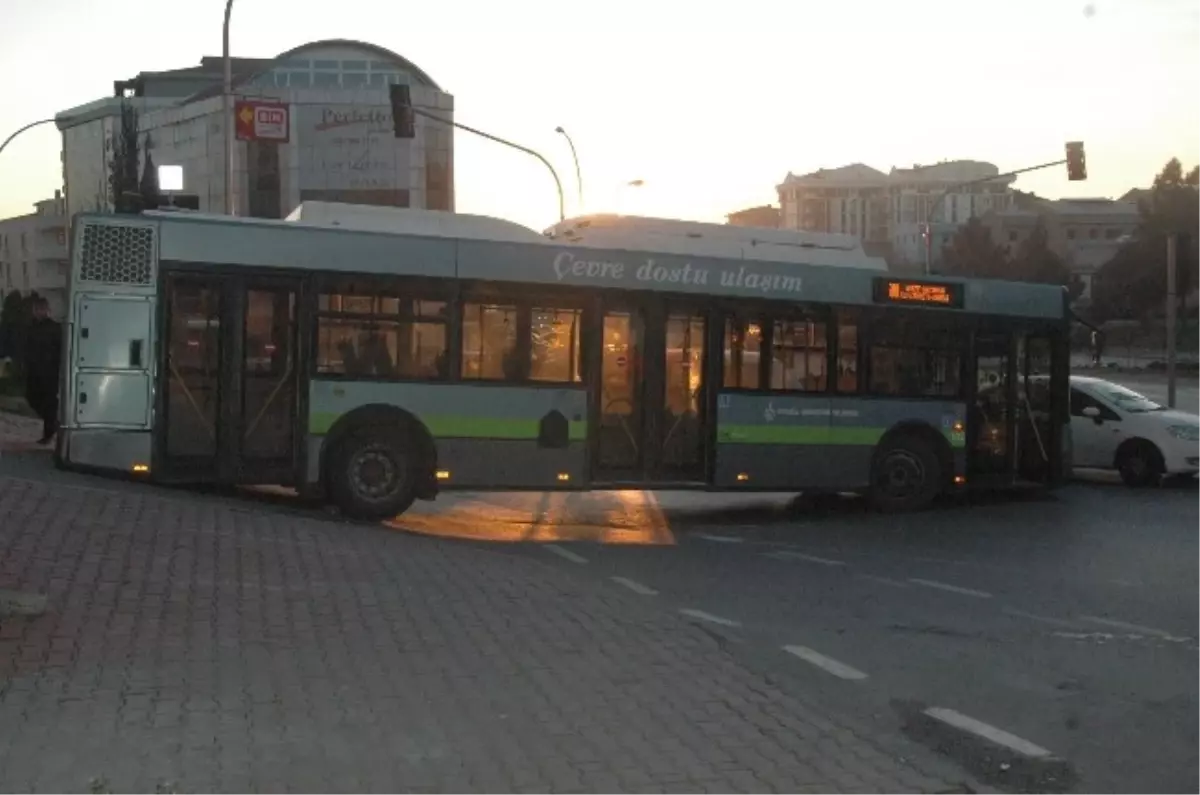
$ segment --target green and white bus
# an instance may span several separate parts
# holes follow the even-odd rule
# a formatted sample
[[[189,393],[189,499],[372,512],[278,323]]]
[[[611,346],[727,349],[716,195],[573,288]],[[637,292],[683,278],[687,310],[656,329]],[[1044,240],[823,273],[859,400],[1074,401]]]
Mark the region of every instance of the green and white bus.
[[[863,492],[884,510],[909,510],[966,485],[1060,483],[1068,463],[1068,313],[1065,290],[1054,286],[948,278],[916,279],[889,274],[847,237],[596,216],[564,223],[542,234],[498,219],[409,210],[306,204],[284,221],[171,212],[119,215],[83,214],[74,220],[58,465],[86,471],[128,473],[158,482],[281,485],[331,501],[350,517],[391,517],[443,490],[677,489]]]

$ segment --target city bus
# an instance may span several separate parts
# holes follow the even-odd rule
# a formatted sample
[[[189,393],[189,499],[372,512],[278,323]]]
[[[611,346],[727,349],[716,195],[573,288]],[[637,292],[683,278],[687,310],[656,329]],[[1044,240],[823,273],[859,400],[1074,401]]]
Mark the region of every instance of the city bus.
[[[918,510],[940,495],[975,486],[1059,484],[1068,465],[1068,312],[1066,291],[1058,286],[892,274],[845,237],[661,221],[625,229],[597,218],[572,220],[541,233],[497,219],[425,211],[305,204],[288,219],[271,220],[157,211],[136,215],[80,214],[74,221],[57,462],[61,468],[124,474],[161,483],[286,486],[364,520],[391,517],[445,490],[703,489],[725,491],[859,492],[884,511]]]

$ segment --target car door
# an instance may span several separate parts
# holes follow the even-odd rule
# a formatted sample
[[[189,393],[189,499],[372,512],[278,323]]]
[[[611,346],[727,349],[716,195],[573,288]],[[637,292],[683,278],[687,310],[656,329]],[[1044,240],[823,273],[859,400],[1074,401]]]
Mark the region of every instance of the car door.
[[[1071,424],[1073,447],[1073,465],[1077,467],[1102,468],[1113,468],[1116,449],[1124,437],[1121,417],[1113,410],[1088,393],[1073,385],[1071,389],[1070,402]],[[1099,415],[1095,417],[1085,416],[1084,410],[1091,407],[1099,410]]]

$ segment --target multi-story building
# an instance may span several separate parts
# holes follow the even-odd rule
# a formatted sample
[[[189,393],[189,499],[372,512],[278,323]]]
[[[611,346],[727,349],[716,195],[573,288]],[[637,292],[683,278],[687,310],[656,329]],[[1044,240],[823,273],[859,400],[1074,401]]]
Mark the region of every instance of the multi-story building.
[[[65,289],[68,264],[67,253],[68,222],[63,198],[57,191],[55,197],[37,202],[34,213],[0,220],[0,302],[12,292],[18,291],[22,294],[36,292],[47,299],[52,317],[62,318],[66,300]]]
[[[779,228],[781,218],[780,209],[770,205],[763,205],[731,213],[726,216],[727,224],[733,226],[759,228]]]
[[[925,260],[925,229],[927,221],[932,231],[932,260],[936,263],[943,245],[968,218],[1011,206],[1011,177],[999,178],[999,170],[992,164],[974,161],[953,161],[890,171],[886,173],[860,163],[798,176],[789,173],[777,189],[781,207],[781,224],[784,228],[858,235],[868,253],[886,257],[894,267],[919,266]],[[965,186],[968,181],[997,179]]]
[[[1135,202],[1101,198],[1038,200],[1021,209],[1013,208],[985,214],[981,220],[990,228],[993,240],[1014,252],[1041,220],[1046,228],[1049,246],[1064,260],[1084,287],[1078,301],[1085,302],[1090,298],[1092,281],[1097,271],[1116,254],[1117,250],[1135,234],[1141,218]]]
[[[453,116],[453,98],[417,65],[381,47],[356,41],[334,40],[305,44],[271,59],[232,58],[235,99],[275,103],[284,110],[285,140],[237,140],[234,145],[235,174],[232,190],[237,215],[284,217],[305,199],[453,211],[453,139],[451,127],[418,114],[412,140],[395,137],[388,86],[408,84],[413,106],[450,122]],[[56,119],[63,136],[63,168],[68,217],[82,210],[110,207],[107,177],[115,135],[120,132],[122,105],[132,106],[139,113],[139,162],[144,164],[147,140],[154,165],[179,165],[184,171],[184,194],[193,196],[200,211],[224,212],[227,186],[225,159],[227,122],[223,109],[223,59],[205,56],[199,66],[163,72],[147,72],[114,84],[114,96],[61,112]]]

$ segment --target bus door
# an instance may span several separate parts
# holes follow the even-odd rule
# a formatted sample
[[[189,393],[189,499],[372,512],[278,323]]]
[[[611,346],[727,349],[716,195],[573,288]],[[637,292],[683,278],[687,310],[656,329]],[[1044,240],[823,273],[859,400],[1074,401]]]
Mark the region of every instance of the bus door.
[[[1039,483],[1054,483],[1059,481],[1063,472],[1062,449],[1067,413],[1065,389],[1061,375],[1067,364],[1057,348],[1054,337],[1047,333],[1021,334],[1016,341],[1019,381],[1017,385],[1017,471],[1023,480]]]
[[[163,361],[160,370],[160,412],[156,425],[158,460],[154,469],[165,479],[231,482],[293,482],[298,442],[294,433],[299,399],[297,318],[299,286],[295,280],[244,276],[222,276],[174,273],[167,275],[162,319]]]
[[[709,417],[707,359],[709,323],[705,312],[688,304],[653,298],[606,306],[601,316],[599,371],[595,402],[597,418],[594,433],[592,479],[598,483],[698,483],[706,480]]]
[[[1012,337],[1007,334],[980,334],[974,338],[974,351],[971,362],[971,387],[969,395],[967,431],[968,447],[968,480],[1010,480],[1015,474],[1014,462],[1017,452],[1014,430],[1016,426],[1016,372]]]

